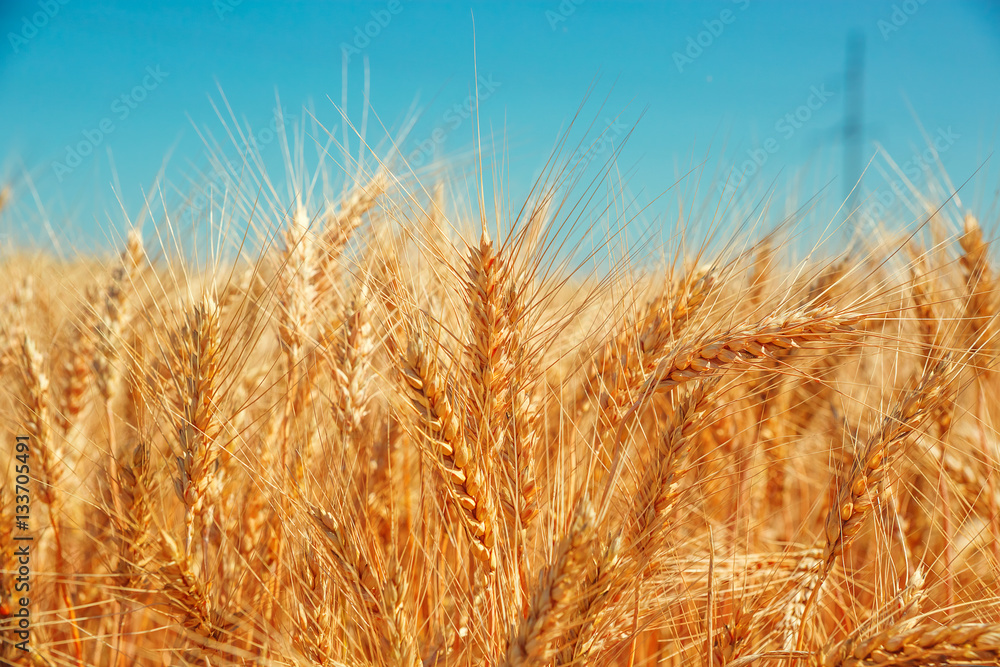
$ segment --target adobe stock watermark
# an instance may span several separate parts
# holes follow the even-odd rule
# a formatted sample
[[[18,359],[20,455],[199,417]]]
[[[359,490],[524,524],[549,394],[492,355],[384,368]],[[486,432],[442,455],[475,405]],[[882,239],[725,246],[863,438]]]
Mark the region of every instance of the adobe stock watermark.
[[[223,192],[232,179],[232,175],[226,169],[226,165],[234,164],[239,165],[243,164],[244,156],[240,155],[238,161],[227,158],[214,161],[210,172],[197,174],[198,183],[201,187],[195,196],[188,202],[183,214],[186,220],[190,222],[196,214],[200,213],[210,201],[207,193],[213,187],[215,191]],[[299,119],[296,115],[290,114],[283,108],[275,107],[272,112],[270,123],[249,134],[247,138],[250,147],[260,153],[278,137],[285,127],[295,125]]]
[[[888,41],[893,34],[901,29],[919,10],[928,0],[904,0],[901,3],[892,5],[892,10],[888,19],[882,18],[877,21],[876,26],[882,36],[884,41]]]
[[[605,129],[598,137],[595,143],[578,148],[571,157],[569,164],[573,170],[586,170],[594,160],[614,147],[614,142],[625,132],[626,127],[618,118],[612,119],[605,118]]]
[[[343,56],[349,63],[352,56],[359,55],[371,44],[372,40],[377,38],[390,24],[394,17],[402,13],[405,8],[402,0],[389,0],[382,9],[371,10],[370,14],[372,19],[363,24],[355,26],[353,39],[349,42],[341,42],[340,47]]]
[[[683,52],[675,50],[672,55],[673,61],[679,73],[683,74],[684,68],[692,64],[707,51],[724,32],[727,26],[735,22],[738,15],[731,9],[722,10],[716,18],[703,20],[702,24],[705,28],[693,36],[688,36],[686,46]],[[731,0],[741,11],[745,11],[750,5],[751,0]]]
[[[946,153],[962,136],[955,132],[950,125],[946,128],[938,128],[929,146],[921,152],[916,152],[905,162],[900,165],[900,170],[911,185],[916,186],[924,182],[932,170],[932,166],[942,154]],[[902,176],[891,183],[880,188],[866,197],[866,204],[860,209],[859,218],[863,223],[873,223],[879,221],[897,201],[909,195],[910,191]]]
[[[93,127],[82,131],[82,139],[65,147],[66,155],[63,161],[52,162],[52,169],[60,184],[65,177],[82,164],[85,158],[91,155],[118,127],[117,123],[125,121],[169,75],[158,65],[146,67],[141,83],[113,100],[110,106],[110,115],[103,118]]]
[[[12,49],[16,55],[56,16],[64,5],[68,4],[71,0],[40,0],[36,3],[39,10],[22,17],[21,26],[18,32],[9,32],[7,37]]]
[[[586,0],[561,0],[556,10],[546,10],[544,15],[549,24],[551,29],[554,31],[558,25],[567,21],[576,11],[578,7],[586,2]]]
[[[226,15],[235,11],[235,8],[242,4],[244,0],[213,0],[212,5],[219,19],[225,21]]]
[[[835,94],[826,88],[825,84],[811,86],[805,102],[776,120],[774,124],[774,133],[762,142],[758,148],[746,150],[747,157],[728,181],[719,184],[720,195],[725,195],[725,190],[733,190],[742,182],[758,173],[771,157],[781,150],[783,143],[790,139],[813,118],[814,114],[824,107]]]
[[[411,167],[419,167],[424,165],[434,154],[437,147],[445,141],[448,136],[470,118],[473,112],[476,97],[475,93],[470,93],[463,101],[452,105],[442,114],[441,121],[434,130],[411,151],[407,159]],[[501,87],[502,83],[494,80],[492,72],[485,76],[479,75],[477,83],[478,99],[480,104],[487,100]]]

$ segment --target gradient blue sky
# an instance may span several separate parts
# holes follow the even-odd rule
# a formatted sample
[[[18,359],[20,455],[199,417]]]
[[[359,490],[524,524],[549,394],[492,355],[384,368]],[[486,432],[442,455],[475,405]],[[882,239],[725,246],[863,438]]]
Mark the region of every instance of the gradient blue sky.
[[[112,159],[126,206],[133,215],[169,152],[168,177],[183,187],[184,175],[206,166],[205,149],[193,126],[223,134],[211,101],[223,90],[238,117],[259,128],[269,123],[277,91],[288,114],[300,117],[305,103],[328,128],[339,124],[343,44],[361,46],[348,65],[348,115],[360,123],[365,57],[370,65],[371,108],[394,134],[415,104],[421,115],[403,149],[408,156],[439,127],[447,130],[437,145],[438,155],[469,155],[474,127],[458,113],[474,85],[474,52],[482,80],[482,128],[506,138],[513,197],[532,180],[592,85],[584,118],[602,128],[611,117],[633,132],[619,159],[629,193],[642,203],[654,200],[691,166],[704,163],[706,178],[741,170],[756,149],[772,148],[749,186],[810,196],[834,178],[823,199],[832,206],[843,200],[841,127],[844,119],[845,44],[852,29],[866,35],[865,155],[869,157],[878,141],[902,164],[926,148],[914,115],[942,146],[941,159],[957,184],[969,177],[996,147],[1000,118],[1000,4],[983,0],[942,0],[633,2],[592,0],[489,2],[386,0],[371,2],[231,0],[0,0],[0,179],[14,184],[18,205],[3,224],[30,224],[34,210],[29,184],[37,186],[54,230],[69,237],[101,238],[117,223]],[[996,208],[997,169],[988,165],[962,200]],[[97,147],[69,172],[57,166],[81,140]],[[873,198],[887,187],[874,167],[866,179],[866,196]],[[355,36],[379,16],[385,24],[367,44]],[[679,68],[677,56],[700,38],[704,47]],[[658,198],[646,215],[669,217],[670,202]],[[269,164],[280,165],[278,141],[261,148]],[[809,120],[792,124],[783,118],[798,111]],[[372,118],[368,135],[384,137]],[[615,147],[626,134],[612,127]]]

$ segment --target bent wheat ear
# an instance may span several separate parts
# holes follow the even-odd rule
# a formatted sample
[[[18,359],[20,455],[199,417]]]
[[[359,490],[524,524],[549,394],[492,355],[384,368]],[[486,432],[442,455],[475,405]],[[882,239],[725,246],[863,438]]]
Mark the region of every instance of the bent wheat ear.
[[[667,392],[685,383],[698,379],[708,379],[730,370],[744,370],[765,359],[771,358],[777,351],[790,349],[808,341],[832,342],[835,335],[854,331],[853,325],[865,319],[865,314],[837,311],[827,306],[771,316],[753,326],[713,334],[682,342],[658,364],[655,372],[649,377],[639,398],[619,423],[615,437],[615,449],[598,514],[601,519],[608,508],[622,461],[623,452],[622,431],[627,422],[627,417],[634,413],[655,393]]]
[[[716,273],[711,269],[702,269],[683,279],[675,295],[666,295],[652,300],[646,307],[644,316],[639,320],[644,323],[639,340],[642,357],[642,365],[645,370],[650,361],[660,354],[666,345],[675,338],[685,325],[694,318],[716,285]]]
[[[161,547],[159,576],[161,581],[161,592],[171,611],[178,619],[182,626],[208,639],[218,639],[219,633],[212,603],[206,584],[194,571],[190,560],[178,547],[175,541],[165,532],[161,532],[160,538]]]
[[[808,599],[787,625],[799,627],[798,647],[802,646],[807,619],[813,604],[822,591],[834,562],[852,543],[871,514],[874,503],[882,493],[887,475],[900,452],[905,439],[914,432],[926,417],[946,399],[953,366],[950,357],[946,355],[934,366],[926,369],[917,386],[903,395],[860,450],[846,476],[838,482],[836,499],[826,518],[824,532],[825,541],[821,557],[816,568],[810,568],[801,586],[794,594],[799,597],[808,594]]]
[[[678,484],[689,469],[686,459],[692,438],[708,425],[708,410],[713,398],[714,380],[698,385],[679,401],[674,413],[664,427],[657,449],[640,482],[639,489],[634,502],[634,545],[636,557],[647,564],[653,557],[663,537],[663,531],[676,502]]]
[[[671,344],[687,322],[693,318],[707,298],[715,284],[715,275],[711,269],[704,269],[682,279],[675,292],[670,290],[649,302],[636,322],[626,321],[615,336],[597,353],[594,365],[594,372],[585,388],[589,389],[600,386],[599,417],[598,423],[603,437],[614,434],[621,423],[628,406],[635,398],[643,382],[647,381],[662,356],[667,345]],[[607,453],[602,447],[602,458],[606,464]]]
[[[684,278],[675,292],[669,290],[649,301],[635,322],[627,321],[613,337],[596,353],[591,376],[586,386],[588,390],[599,387],[601,391],[600,401],[604,426],[612,431],[620,418],[619,409],[628,402],[640,383],[648,377],[669,344],[674,341],[686,323],[692,320],[707,299],[716,283],[716,274],[710,269],[704,269]]]
[[[952,377],[952,363],[948,356],[927,370],[916,387],[904,395],[861,449],[855,462],[839,486],[836,501],[825,522],[826,544],[822,555],[828,564],[848,547],[860,531],[872,508],[873,498],[881,492],[887,475],[900,452],[905,438],[911,434],[931,411],[940,405],[947,396],[947,386]]]
[[[827,306],[783,315],[770,316],[757,325],[743,329],[714,334],[703,339],[681,344],[660,363],[648,383],[644,395],[652,391],[664,391],[699,378],[706,378],[730,369],[747,368],[780,350],[794,348],[804,342],[829,340],[832,335],[854,331],[853,325],[865,319],[864,314],[834,311]]]
[[[971,624],[939,625],[931,623],[924,623],[914,627],[896,626],[864,640],[848,640],[834,645],[821,654],[815,656],[812,663],[818,667],[920,667],[938,665],[978,665],[997,664],[1000,659],[1000,624]]]
[[[407,349],[399,361],[400,373],[420,425],[428,436],[422,442],[424,452],[433,462],[437,463],[444,479],[444,487],[448,496],[458,507],[465,527],[470,536],[473,555],[491,570],[496,567],[494,513],[483,473],[461,431],[461,422],[452,405],[452,401],[448,394],[448,379],[439,373],[436,351],[429,349],[425,334],[421,332],[419,326],[411,326]]]
[[[327,211],[324,216],[324,223],[317,240],[319,258],[313,270],[311,281],[317,293],[321,295],[331,288],[337,262],[347,246],[353,233],[363,224],[366,215],[375,205],[381,195],[385,193],[388,186],[388,179],[384,172],[379,171],[365,186],[356,186],[335,210]]]

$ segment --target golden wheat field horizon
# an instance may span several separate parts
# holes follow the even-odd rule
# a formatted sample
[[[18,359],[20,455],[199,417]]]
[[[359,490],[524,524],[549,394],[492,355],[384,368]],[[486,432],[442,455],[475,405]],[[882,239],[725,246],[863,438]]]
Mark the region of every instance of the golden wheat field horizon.
[[[552,167],[529,193],[496,194],[480,167],[468,183],[443,171],[415,173],[373,160],[372,166],[317,176],[290,168],[288,195],[262,172],[253,191],[223,198],[206,228],[184,228],[173,212],[134,216],[112,257],[6,248],[0,269],[0,372],[3,376],[0,505],[0,665],[316,665],[320,666],[575,665],[1000,665],[1000,442],[997,429],[997,255],[983,231],[996,225],[946,199],[929,203],[914,226],[886,219],[862,232],[837,227],[838,243],[799,253],[792,226],[722,202],[701,236],[680,215],[647,262],[649,240],[630,248],[612,203],[595,203],[596,189],[572,187],[574,171]]]

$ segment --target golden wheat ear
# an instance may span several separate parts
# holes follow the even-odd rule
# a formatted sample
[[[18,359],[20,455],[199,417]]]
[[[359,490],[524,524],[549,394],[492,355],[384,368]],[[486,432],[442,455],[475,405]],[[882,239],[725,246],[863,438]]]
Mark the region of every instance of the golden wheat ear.
[[[672,388],[698,378],[706,378],[730,369],[738,370],[745,369],[779,351],[793,348],[805,342],[831,340],[837,335],[854,331],[853,326],[867,317],[863,313],[839,312],[826,306],[798,312],[768,316],[761,323],[745,329],[720,333],[680,347],[659,363],[644,393],[668,391]]]
[[[814,664],[820,667],[863,667],[879,665],[889,665],[901,667],[917,667],[930,665],[995,664],[1000,660],[1000,624],[966,624],[944,625],[926,623],[915,626],[906,625],[891,628],[864,640],[847,640],[833,646],[814,658]]]
[[[834,507],[827,517],[825,528],[826,543],[822,557],[829,562],[849,547],[870,514],[873,502],[882,491],[886,479],[900,454],[906,437],[922,424],[928,415],[946,399],[954,371],[954,364],[948,356],[927,370],[916,387],[905,394],[859,451],[855,463],[840,483]]]
[[[527,616],[512,632],[502,664],[508,667],[546,664],[555,654],[554,641],[564,633],[576,620],[576,611],[581,600],[580,593],[593,542],[595,523],[595,515],[586,498],[579,500],[565,535],[560,539],[552,561],[540,572],[538,582],[534,588]]]
[[[988,367],[988,360],[992,358],[992,351],[995,345],[995,288],[993,272],[989,262],[988,245],[984,240],[982,231],[975,217],[970,213],[965,216],[964,234],[958,239],[963,252],[959,259],[963,270],[967,290],[965,312],[965,321],[970,348],[977,353],[977,358],[983,368]]]
[[[118,559],[117,572],[123,597],[129,597],[129,591],[141,585],[147,573],[147,566],[153,556],[151,549],[153,542],[153,514],[157,482],[151,460],[151,450],[148,440],[141,438],[126,458],[118,463],[119,476],[117,485],[119,496],[117,513],[112,518],[117,525],[118,547]]]
[[[173,416],[172,436],[177,447],[175,489],[184,506],[186,527],[184,547],[187,555],[191,555],[197,522],[206,530],[212,521],[211,515],[216,498],[210,496],[215,490],[216,464],[220,450],[218,440],[222,427],[219,415],[217,398],[220,345],[219,312],[215,300],[208,296],[188,311],[180,328],[170,337],[174,348],[170,360],[170,382],[172,386],[170,412]]]
[[[828,577],[836,561],[853,542],[872,515],[874,505],[882,500],[886,484],[906,440],[948,396],[956,365],[948,355],[934,366],[927,368],[915,386],[899,398],[856,454],[855,460],[843,477],[836,479],[836,498],[826,516],[822,554],[818,561],[811,558],[801,587],[795,592],[796,598],[793,615],[789,627],[799,628],[796,648],[801,649],[811,610],[821,595]],[[806,597],[805,603],[799,606],[802,597]]]
[[[407,348],[398,361],[399,372],[416,418],[417,427],[425,434],[420,440],[422,452],[440,471],[446,496],[458,507],[463,527],[469,536],[471,550],[476,559],[492,570],[496,567],[494,520],[495,514],[482,469],[482,464],[464,436],[460,416],[453,405],[451,393],[451,379],[440,372],[436,339],[430,336],[418,322],[409,327]]]

